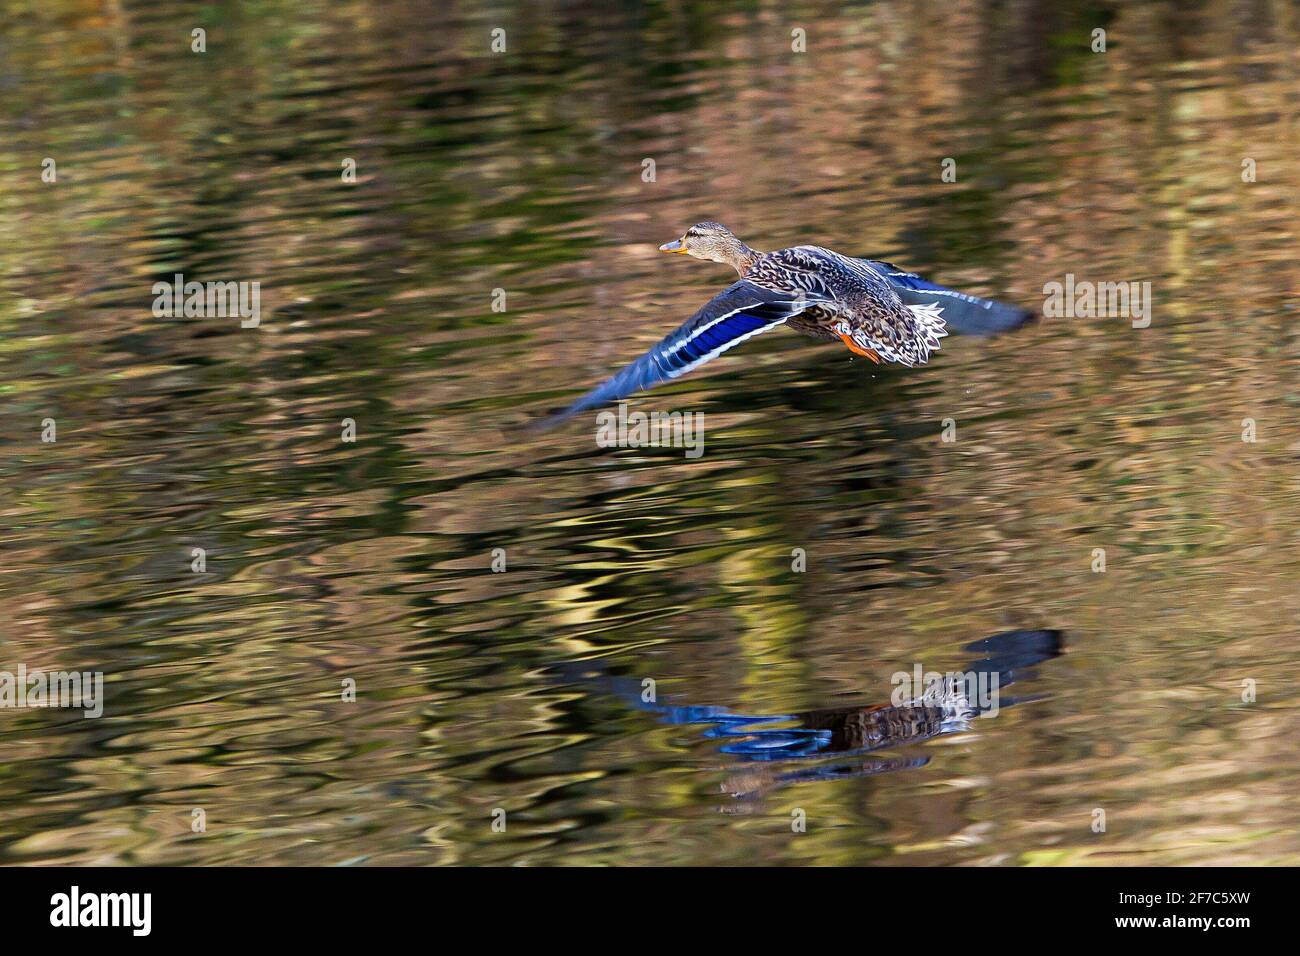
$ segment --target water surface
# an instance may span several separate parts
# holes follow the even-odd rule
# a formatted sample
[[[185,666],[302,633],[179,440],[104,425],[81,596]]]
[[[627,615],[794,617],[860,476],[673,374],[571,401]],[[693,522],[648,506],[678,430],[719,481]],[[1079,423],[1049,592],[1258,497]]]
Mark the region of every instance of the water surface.
[[[1300,862],[1300,684],[1297,680],[1297,195],[1300,11],[1288,4],[906,3],[274,3],[228,6],[10,2],[0,29],[0,442],[0,667],[101,670],[107,683],[103,718],[67,711],[0,710],[0,862],[154,864],[1183,864]],[[704,218],[720,218],[759,249],[812,242],[896,262],[967,291],[1038,307],[1053,280],[1152,282],[1152,321],[1056,318],[1000,340],[951,339],[924,369],[882,368],[782,331],[759,338],[635,407],[705,413],[706,451],[596,448],[591,418],[537,437],[517,430],[632,358],[729,281],[725,269],[654,250]],[[966,667],[971,641],[1043,629],[1062,632],[1061,649],[1015,686],[1015,707],[853,756],[752,758],[761,725],[674,721],[669,706],[753,718],[850,711],[889,703],[894,672]],[[154,317],[151,287],[175,275],[262,283],[262,320]],[[610,690],[654,681],[657,709]],[[1093,28],[1107,29],[1107,52],[1089,50]],[[207,52],[190,52],[194,27],[207,29]],[[807,30],[807,53],[791,52],[793,28]]]

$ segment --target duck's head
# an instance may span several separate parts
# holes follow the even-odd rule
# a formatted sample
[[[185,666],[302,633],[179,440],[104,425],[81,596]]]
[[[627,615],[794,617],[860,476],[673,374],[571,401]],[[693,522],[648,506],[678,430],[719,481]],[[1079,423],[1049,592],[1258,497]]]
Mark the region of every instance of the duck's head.
[[[684,254],[706,260],[729,264],[743,274],[747,266],[753,260],[755,253],[726,227],[716,221],[704,221],[691,226],[680,239],[674,240],[659,247],[660,251]]]

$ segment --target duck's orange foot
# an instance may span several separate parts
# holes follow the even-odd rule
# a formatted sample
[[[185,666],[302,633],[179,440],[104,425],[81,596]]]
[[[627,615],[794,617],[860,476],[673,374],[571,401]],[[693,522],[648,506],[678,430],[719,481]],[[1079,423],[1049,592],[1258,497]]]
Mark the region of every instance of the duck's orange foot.
[[[876,364],[881,364],[882,360],[878,354],[872,350],[862,348],[854,342],[850,335],[839,333],[839,336],[846,346],[854,353],[868,358]]]

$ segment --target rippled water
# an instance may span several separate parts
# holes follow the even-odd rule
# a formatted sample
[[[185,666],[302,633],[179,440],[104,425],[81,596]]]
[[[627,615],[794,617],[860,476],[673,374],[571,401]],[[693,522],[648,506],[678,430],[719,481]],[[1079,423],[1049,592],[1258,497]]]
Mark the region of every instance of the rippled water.
[[[1297,195],[1300,11],[1288,4],[895,3],[434,4],[341,2],[211,6],[12,2],[0,26],[1,482],[0,667],[103,671],[106,712],[0,709],[0,863],[1135,864],[1300,863],[1300,706],[1297,702]],[[636,407],[705,412],[706,451],[596,448],[591,418],[537,437],[516,427],[574,397],[673,327],[730,279],[723,268],[654,251],[703,218],[721,218],[759,249],[812,242],[897,262],[962,289],[1040,308],[1049,281],[1151,281],[1152,321],[1053,318],[1000,340],[952,339],[924,369],[882,368],[782,331],[754,341]],[[962,669],[1010,640],[1016,659],[1015,707],[868,739],[898,671]],[[153,282],[186,278],[261,282],[262,322],[153,316]],[[1025,632],[1060,631],[1060,646],[1023,660]],[[493,28],[506,29],[506,53],[489,52]],[[793,28],[807,30],[807,53],[791,53]],[[1088,49],[1096,26],[1109,35],[1105,54]]]

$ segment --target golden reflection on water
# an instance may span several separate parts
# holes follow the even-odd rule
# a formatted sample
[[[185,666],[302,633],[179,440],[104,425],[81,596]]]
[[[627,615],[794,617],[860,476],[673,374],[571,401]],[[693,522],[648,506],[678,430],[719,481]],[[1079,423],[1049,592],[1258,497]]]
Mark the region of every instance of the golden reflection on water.
[[[957,3],[939,30],[930,5],[653,4],[613,12],[566,4],[453,5],[333,3],[208,12],[209,53],[190,54],[190,12],[61,2],[20,8],[0,26],[0,138],[4,432],[0,666],[104,670],[107,714],[0,712],[0,861],[8,863],[1291,863],[1297,861],[1297,457],[1297,9],[1281,3],[1216,6]],[[706,452],[595,449],[589,422],[533,439],[515,429],[633,357],[729,280],[722,269],[654,251],[702,218],[721,218],[759,249],[809,242],[899,262],[958,288],[1036,306],[1052,280],[1151,281],[1153,322],[1055,318],[1003,340],[951,339],[926,369],[881,369],[779,331],[646,401],[706,413]],[[553,665],[587,657],[675,696],[753,713],[796,713],[887,699],[893,671],[959,663],[961,643],[1013,628],[1062,628],[1067,653],[1039,668],[1032,704],[878,759],[931,758],[921,767],[774,788],[745,814],[725,813],[736,776],[755,772],[699,734],[544,675]],[[153,318],[150,286],[174,274],[262,282],[264,324]],[[488,55],[488,30],[506,25],[511,53]],[[809,53],[789,53],[794,21],[808,29]],[[1087,50],[1099,18],[1110,39],[1105,55]],[[338,442],[341,418],[358,421],[356,445]],[[39,182],[43,157],[57,158],[58,184]],[[190,573],[191,547],[207,549],[208,572]],[[44,417],[58,419],[58,443],[40,443]],[[191,808],[205,808],[209,832],[191,833]],[[358,184],[339,182],[345,157],[357,159]],[[808,833],[790,833],[794,807],[808,812]],[[938,181],[945,157],[957,160],[957,183]],[[507,833],[490,831],[495,807],[508,809]],[[792,549],[806,549],[808,572],[791,573]],[[350,677],[359,702],[337,700]]]

